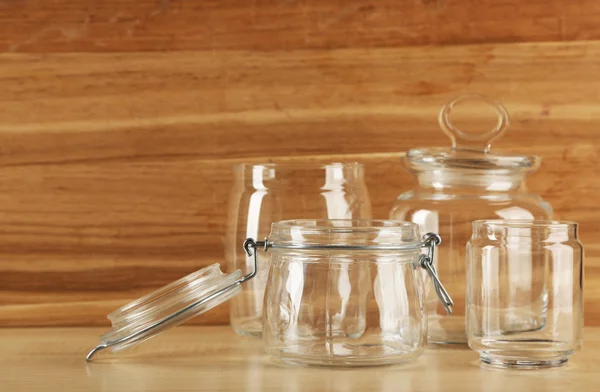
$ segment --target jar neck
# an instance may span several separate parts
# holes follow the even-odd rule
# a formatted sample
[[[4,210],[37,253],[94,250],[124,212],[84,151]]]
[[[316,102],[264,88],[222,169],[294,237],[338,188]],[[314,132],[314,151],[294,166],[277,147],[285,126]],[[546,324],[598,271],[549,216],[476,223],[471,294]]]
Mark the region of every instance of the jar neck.
[[[491,240],[499,240],[513,242],[517,241],[522,242],[538,242],[548,244],[554,242],[563,242],[578,238],[578,226],[575,222],[565,221],[522,220],[478,220],[473,222],[473,238],[479,238]]]
[[[255,189],[267,189],[281,187],[290,188],[297,185],[302,187],[313,186],[317,189],[326,190],[333,189],[337,189],[343,186],[356,181],[363,181],[363,176],[364,170],[361,164],[353,163],[349,164],[336,163],[327,165],[313,164],[303,164],[299,165],[287,164],[246,164],[238,165],[235,169],[237,181],[244,184],[248,187]]]
[[[524,173],[520,172],[515,173],[497,172],[486,170],[467,170],[445,169],[436,169],[416,173],[417,178],[420,188],[436,190],[443,190],[447,189],[468,191],[505,192],[524,190]]]
[[[419,253],[423,247],[418,225],[414,223],[394,220],[346,219],[330,219],[326,220],[301,219],[297,220],[288,220],[272,223],[269,239],[275,250],[279,247],[291,249],[302,250],[303,247],[320,246],[326,248],[319,251],[334,252],[338,246],[360,246],[377,247],[402,246]],[[366,249],[337,249],[343,251],[362,251]],[[385,249],[375,250],[384,253]]]

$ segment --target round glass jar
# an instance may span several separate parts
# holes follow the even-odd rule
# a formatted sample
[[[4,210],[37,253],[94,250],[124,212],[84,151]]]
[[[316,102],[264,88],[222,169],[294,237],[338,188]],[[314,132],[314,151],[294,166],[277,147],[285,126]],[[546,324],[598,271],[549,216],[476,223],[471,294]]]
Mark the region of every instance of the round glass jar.
[[[502,155],[490,153],[491,142],[503,134],[509,122],[506,110],[500,103],[482,95],[464,95],[454,99],[445,106],[440,113],[439,122],[442,129],[452,140],[453,148],[422,148],[410,150],[403,161],[404,166],[417,177],[418,184],[415,188],[400,195],[389,214],[391,219],[414,222],[419,225],[421,232],[436,232],[444,239],[444,245],[439,248],[434,263],[442,280],[455,301],[452,315],[447,315],[436,299],[434,289],[425,280],[425,298],[428,317],[428,343],[466,343],[465,320],[466,271],[465,262],[465,247],[471,235],[471,224],[476,219],[551,219],[552,209],[540,196],[528,192],[525,185],[525,177],[539,168],[540,158],[533,156]],[[468,134],[454,127],[450,120],[450,114],[455,105],[465,101],[477,101],[487,103],[494,107],[498,116],[498,122],[495,128],[484,134]]]
[[[409,222],[360,220],[299,220],[274,223],[267,243],[271,253],[271,267],[265,295],[265,309],[263,323],[263,338],[266,351],[271,355],[287,362],[306,365],[357,366],[395,364],[413,360],[422,353],[426,340],[426,316],[424,309],[421,268],[429,258],[422,254],[424,246],[434,249],[440,238],[431,234],[422,242],[417,225]],[[443,290],[442,298],[452,302]]]

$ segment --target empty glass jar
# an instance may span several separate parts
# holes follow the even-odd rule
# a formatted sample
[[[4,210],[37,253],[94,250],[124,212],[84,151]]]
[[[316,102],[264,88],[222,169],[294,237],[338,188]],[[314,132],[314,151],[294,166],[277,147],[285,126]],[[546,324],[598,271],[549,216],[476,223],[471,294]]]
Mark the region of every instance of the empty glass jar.
[[[482,362],[497,367],[537,368],[559,366],[567,362],[569,355],[581,348],[583,324],[583,296],[582,291],[583,269],[583,248],[577,237],[577,223],[558,221],[527,221],[481,220],[473,222],[473,233],[467,247],[467,329],[469,347],[479,352]]]
[[[537,195],[528,193],[525,186],[525,177],[539,168],[540,158],[532,156],[497,155],[489,152],[492,141],[504,132],[508,123],[508,114],[501,104],[489,98],[479,95],[465,95],[454,99],[442,109],[439,119],[440,126],[452,141],[452,148],[423,148],[409,150],[403,162],[405,167],[417,177],[418,187],[399,196],[390,214],[390,218],[417,223],[423,233],[436,232],[444,239],[444,244],[439,248],[435,262],[440,277],[455,301],[453,315],[447,315],[436,299],[434,289],[426,283],[426,306],[428,314],[428,341],[434,343],[466,343],[465,322],[465,295],[466,291],[465,248],[471,234],[471,223],[478,219],[549,219],[552,214],[551,207]],[[488,102],[497,112],[498,122],[495,128],[483,134],[468,134],[454,127],[449,117],[455,105],[466,101]]]
[[[426,339],[426,318],[423,299],[422,268],[435,276],[435,271],[430,263],[431,257],[422,255],[423,248],[429,248],[432,253],[440,238],[430,234],[422,242],[417,225],[408,222],[333,220],[299,220],[274,223],[268,242],[271,254],[271,267],[265,297],[263,340],[268,353],[287,362],[312,365],[329,365],[356,366],[394,364],[409,361],[421,355]],[[452,301],[439,283],[436,287],[447,309]]]
[[[270,251],[272,259],[265,296],[265,310],[263,314],[263,336],[265,348],[268,353],[287,362],[305,365],[328,365],[357,366],[395,364],[409,361],[419,356],[426,342],[426,316],[423,305],[423,287],[420,269],[427,271],[445,308],[449,311],[452,301],[439,280],[432,262],[436,246],[442,241],[436,234],[428,233],[421,240],[417,225],[408,222],[356,220],[299,220],[274,223],[269,239],[259,242],[249,238],[240,246],[253,261],[251,270],[244,276],[240,270],[224,275],[217,264],[202,269],[164,287],[110,314],[113,329],[100,337],[100,343],[86,356],[89,361],[99,351],[106,349],[117,351],[144,341],[241,294],[242,288],[260,273],[259,252]]]
[[[273,222],[298,218],[323,219],[371,219],[371,206],[363,175],[363,165],[356,163],[306,164],[269,164],[239,164],[234,169],[235,181],[229,206],[229,215],[225,245],[225,257],[230,271],[240,270],[246,273],[253,269],[253,258],[247,255],[240,245],[246,238],[263,239],[268,235]],[[241,295],[235,297],[230,304],[230,320],[232,328],[239,334],[259,336],[262,331],[264,292],[268,277],[269,265],[269,256],[259,252],[259,268],[257,276],[243,286]]]

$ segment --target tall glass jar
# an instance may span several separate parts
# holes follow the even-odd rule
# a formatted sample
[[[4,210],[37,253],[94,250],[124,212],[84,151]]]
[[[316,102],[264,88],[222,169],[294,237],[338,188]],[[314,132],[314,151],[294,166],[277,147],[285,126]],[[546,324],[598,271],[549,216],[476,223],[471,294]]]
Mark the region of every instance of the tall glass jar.
[[[422,148],[410,150],[403,161],[404,166],[417,177],[418,184],[416,188],[400,195],[389,214],[391,219],[410,221],[418,224],[421,232],[436,232],[444,239],[444,244],[439,247],[435,262],[440,278],[453,296],[455,304],[452,315],[447,315],[437,300],[432,284],[427,285],[426,303],[428,315],[428,342],[433,343],[466,343],[465,320],[466,273],[465,248],[471,234],[471,225],[474,220],[483,219],[551,219],[553,209],[540,196],[527,192],[524,178],[539,168],[540,158],[532,156],[501,155],[490,153],[491,142],[505,132],[508,122],[508,113],[500,103],[482,95],[462,95],[449,102],[442,110],[439,117],[440,126],[452,141],[452,148]],[[491,104],[497,112],[498,122],[495,128],[484,134],[468,134],[454,127],[450,120],[450,114],[456,104],[469,100],[482,101]]]
[[[241,270],[244,274],[253,269],[253,257],[246,254],[240,245],[246,238],[263,239],[268,236],[273,222],[289,219],[371,219],[371,207],[367,190],[364,180],[364,170],[362,165],[357,163],[308,164],[270,164],[241,164],[234,168],[235,181],[231,196],[225,248],[225,257],[230,271]],[[241,295],[236,296],[230,303],[230,320],[232,328],[239,334],[260,336],[262,332],[263,300],[269,269],[269,257],[261,252],[258,257],[259,266],[257,276],[244,285]]]

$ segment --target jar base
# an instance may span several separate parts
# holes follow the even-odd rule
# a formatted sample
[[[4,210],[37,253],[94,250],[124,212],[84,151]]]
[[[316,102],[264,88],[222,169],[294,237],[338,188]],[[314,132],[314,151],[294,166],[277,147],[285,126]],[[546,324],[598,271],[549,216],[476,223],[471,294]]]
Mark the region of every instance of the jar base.
[[[262,338],[262,329],[263,325],[262,320],[262,315],[258,316],[248,317],[242,317],[230,315],[231,320],[230,325],[234,332],[239,335],[244,336],[249,336],[258,338]]]
[[[284,362],[289,364],[305,366],[350,367],[393,366],[413,361],[422,354],[423,349],[419,348],[412,351],[398,352],[386,355],[377,355],[370,350],[375,349],[380,349],[384,347],[383,345],[366,346],[355,349],[360,350],[364,350],[359,355],[356,351],[353,355],[330,355],[322,351],[322,346],[315,346],[314,350],[311,354],[310,349],[297,347],[293,349],[272,349],[266,348],[267,353],[276,361]]]
[[[414,361],[418,355],[416,357],[402,358],[383,358],[359,359],[325,358],[321,359],[301,357],[282,356],[278,357],[273,356],[273,360],[292,365],[308,367],[339,367],[343,368],[356,367],[376,367],[393,366],[405,364]]]
[[[432,341],[428,339],[427,344],[431,346],[446,346],[459,348],[464,347],[468,347],[467,342],[457,341]]]
[[[243,336],[247,336],[257,338],[262,338],[262,331],[248,330],[239,329],[234,327],[232,327],[233,331],[237,334]]]
[[[465,330],[465,319],[464,315],[449,315],[441,316],[430,312],[428,315],[428,332],[427,343],[437,345],[467,345],[467,336]]]
[[[480,360],[482,364],[492,367],[506,369],[506,368],[523,369],[539,369],[554,368],[564,366],[568,363],[568,355],[563,355],[544,358],[536,358],[533,356],[530,358],[511,356],[507,356],[485,353],[486,352],[480,354]]]

